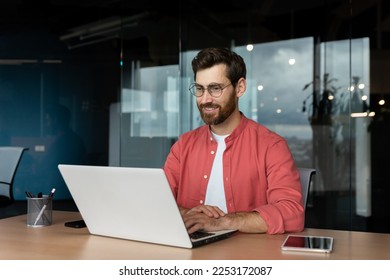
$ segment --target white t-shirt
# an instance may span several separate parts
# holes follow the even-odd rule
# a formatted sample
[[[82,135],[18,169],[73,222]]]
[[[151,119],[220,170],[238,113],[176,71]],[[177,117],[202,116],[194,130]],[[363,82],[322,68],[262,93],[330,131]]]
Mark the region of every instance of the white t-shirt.
[[[212,133],[214,137],[218,144],[218,146],[210,176],[209,181],[206,192],[205,205],[218,206],[223,212],[227,213],[226,201],[224,188],[223,175],[223,154],[226,148],[225,138],[229,135],[223,135],[223,136]]]

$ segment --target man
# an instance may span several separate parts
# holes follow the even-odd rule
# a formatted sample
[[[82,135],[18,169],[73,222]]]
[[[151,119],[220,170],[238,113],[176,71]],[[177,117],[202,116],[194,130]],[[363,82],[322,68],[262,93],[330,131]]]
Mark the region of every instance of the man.
[[[238,101],[246,89],[246,67],[242,57],[226,49],[208,48],[199,52],[192,62],[195,82],[190,88],[191,93],[195,95],[198,108],[205,125],[181,135],[178,141],[173,145],[165,163],[164,169],[189,233],[199,230],[214,231],[212,230],[236,229],[242,232],[253,233],[267,233],[272,234],[301,231],[304,226],[304,211],[299,174],[288,146],[283,138],[259,124],[247,118],[239,111]]]

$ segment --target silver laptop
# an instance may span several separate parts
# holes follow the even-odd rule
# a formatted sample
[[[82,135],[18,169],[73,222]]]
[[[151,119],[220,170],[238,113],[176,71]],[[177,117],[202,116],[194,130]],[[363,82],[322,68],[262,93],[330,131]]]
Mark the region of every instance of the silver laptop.
[[[91,234],[173,246],[188,248],[196,247],[229,237],[236,231],[232,230],[205,233],[201,232],[202,237],[190,238],[169,185],[163,169],[155,168],[116,167],[98,166],[72,165],[60,164],[58,167],[88,229]]]

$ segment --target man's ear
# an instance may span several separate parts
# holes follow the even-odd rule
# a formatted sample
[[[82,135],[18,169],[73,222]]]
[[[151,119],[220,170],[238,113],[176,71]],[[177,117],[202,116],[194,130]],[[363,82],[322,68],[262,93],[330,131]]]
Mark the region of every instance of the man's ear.
[[[244,94],[246,90],[246,79],[244,78],[240,78],[237,83],[236,86],[236,95],[238,98],[244,95]]]

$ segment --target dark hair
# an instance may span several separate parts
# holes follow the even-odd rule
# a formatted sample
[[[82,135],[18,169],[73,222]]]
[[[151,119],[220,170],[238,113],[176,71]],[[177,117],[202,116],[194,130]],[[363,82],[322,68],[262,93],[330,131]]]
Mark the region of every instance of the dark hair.
[[[227,67],[227,71],[226,75],[233,85],[237,85],[236,84],[240,78],[246,78],[246,66],[244,61],[242,57],[234,52],[228,49],[222,48],[207,48],[202,50],[197,54],[192,61],[192,69],[194,73],[194,79],[196,79],[196,75],[199,70],[210,68],[215,65],[221,64],[225,64]]]

